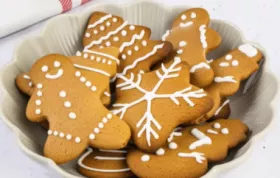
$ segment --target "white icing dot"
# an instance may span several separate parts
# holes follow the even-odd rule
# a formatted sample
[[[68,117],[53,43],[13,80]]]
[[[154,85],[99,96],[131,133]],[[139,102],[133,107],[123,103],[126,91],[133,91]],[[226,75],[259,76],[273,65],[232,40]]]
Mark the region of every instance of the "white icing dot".
[[[126,60],[126,55],[124,53],[122,56],[123,61],[125,58]]]
[[[104,26],[100,26],[100,30],[103,31],[105,30],[105,27]]]
[[[60,65],[61,65],[59,61],[55,61],[54,64],[55,67],[60,67]]]
[[[92,60],[94,60],[95,57],[93,55],[89,58]]]
[[[76,77],[80,77],[81,76],[81,72],[80,71],[76,71],[75,74]]]
[[[90,140],[94,140],[95,139],[95,135],[94,134],[90,134],[89,137]]]
[[[86,78],[85,77],[81,77],[80,80],[81,82],[85,82],[86,80]]]
[[[97,89],[97,87],[96,86],[92,86],[91,89],[92,91],[96,91]]]
[[[102,49],[105,47],[101,45],[99,48]]]
[[[192,12],[191,15],[192,20],[193,19],[196,18],[196,13]]]
[[[229,55],[226,55],[225,59],[227,60],[231,60],[232,59],[232,55],[228,54]]]
[[[170,142],[172,143],[168,143],[170,144],[168,145],[170,149],[176,149],[177,148],[177,144],[174,142]]]
[[[182,20],[185,20],[187,17],[184,13],[181,17]]]
[[[44,67],[43,65],[41,69],[42,71],[43,72],[47,72],[48,70],[48,66],[44,65]]]
[[[139,49],[140,48],[136,45],[134,48],[135,51],[138,51]]]
[[[163,148],[159,148],[156,152],[156,154],[160,156],[160,155],[164,155],[165,154],[165,150]]]
[[[59,96],[62,97],[66,97],[66,93],[63,89],[61,92],[60,90]]]
[[[132,54],[132,51],[130,50],[128,50],[127,54],[130,55]]]
[[[150,160],[150,156],[148,155],[144,155],[141,157],[141,161],[146,162]]]
[[[64,105],[66,108],[70,108],[71,106],[71,102],[70,101],[66,101],[65,103],[64,101]]]
[[[76,137],[75,140],[76,143],[80,143],[81,142],[81,138],[80,137]]]
[[[107,123],[108,121],[108,119],[104,117],[102,120],[103,123]]]
[[[117,17],[113,18],[113,22],[117,22],[119,20],[116,18]]]
[[[110,41],[108,41],[104,44],[108,47],[111,46],[111,45]]]
[[[36,105],[39,105],[37,106],[41,105],[41,100],[37,100],[35,101]]]
[[[104,126],[104,124],[103,123],[99,123],[98,126],[99,128],[103,128]]]
[[[37,84],[37,88],[41,89],[43,86],[42,84]]]
[[[183,47],[187,45],[188,44],[184,41],[180,41],[179,44],[180,47]]]
[[[112,25],[111,24],[108,20],[108,22],[106,22],[106,26],[108,27]]]
[[[182,54],[183,52],[183,50],[181,49],[179,50],[177,50],[177,54]]]
[[[96,30],[94,30],[94,34],[98,34],[98,31]]]
[[[67,134],[66,138],[67,140],[71,140],[72,136],[69,134]]]
[[[84,58],[88,58],[88,54],[86,52],[83,56]]]
[[[221,126],[219,123],[215,123],[214,126],[214,128],[218,129],[222,127]]]
[[[76,54],[76,56],[81,56],[82,55],[80,51],[77,51]]]
[[[109,60],[107,63],[109,65],[113,64],[111,63],[113,62]]]
[[[118,38],[117,36],[113,38],[113,41],[119,41],[119,36]]]
[[[129,29],[132,30],[136,29],[135,28],[135,26],[134,25],[130,25]]]
[[[147,41],[143,40],[142,43],[143,46],[147,46]]]
[[[30,81],[28,84],[29,87],[32,87],[33,85],[32,81],[31,83]]]
[[[99,128],[94,128],[94,131],[97,135],[100,131]]]
[[[76,119],[76,114],[74,112],[70,112],[69,114],[69,118],[72,119]]]
[[[92,85],[90,81],[87,81],[85,85],[88,87],[90,87]]]
[[[126,30],[122,30],[121,34],[123,35],[121,36],[126,36],[127,34]]]
[[[110,113],[108,113],[107,116],[108,119],[111,119],[113,115]]]
[[[102,63],[106,63],[106,59],[104,59],[103,58]]]
[[[90,33],[86,33],[85,36],[85,37],[89,38],[87,37],[90,37]]]
[[[37,115],[41,114],[41,110],[40,109],[36,109],[35,112]]]
[[[48,130],[48,135],[52,135],[53,131],[52,133],[52,130]]]
[[[226,128],[224,128],[220,131],[224,134],[229,134],[229,130]]]
[[[58,135],[58,131],[54,131],[54,135],[57,136]]]
[[[59,136],[62,138],[65,136],[63,132],[60,132]]]
[[[38,91],[37,94],[37,96],[42,96],[42,92],[40,91]]]
[[[96,62],[98,62],[102,61],[101,60],[100,56],[99,58],[98,56],[96,60],[98,61]]]
[[[232,66],[238,66],[239,62],[237,60],[233,60],[232,62]]]

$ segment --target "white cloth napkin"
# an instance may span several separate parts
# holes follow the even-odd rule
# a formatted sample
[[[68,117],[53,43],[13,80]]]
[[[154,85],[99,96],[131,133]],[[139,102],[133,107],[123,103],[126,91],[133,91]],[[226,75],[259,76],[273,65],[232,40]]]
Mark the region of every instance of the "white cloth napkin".
[[[22,29],[47,18],[67,11],[73,8],[83,4],[91,0],[0,0],[0,38]]]

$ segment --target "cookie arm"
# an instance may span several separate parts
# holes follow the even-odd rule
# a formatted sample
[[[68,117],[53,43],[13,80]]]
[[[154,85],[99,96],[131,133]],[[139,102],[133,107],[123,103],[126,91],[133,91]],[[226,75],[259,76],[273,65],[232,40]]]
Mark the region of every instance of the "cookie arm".
[[[219,34],[219,33],[214,30],[210,28],[208,28],[206,34],[206,39],[208,46],[208,51],[210,51],[218,47],[220,44],[222,40],[220,35]]]
[[[26,110],[26,116],[30,121],[35,122],[41,122],[45,120],[45,118],[43,116],[43,112],[41,108],[42,108],[43,102],[40,101],[42,100],[38,100],[38,96],[37,98],[36,93],[39,92],[35,90],[34,94],[31,96],[28,102]],[[40,106],[39,104],[38,102],[40,102]]]

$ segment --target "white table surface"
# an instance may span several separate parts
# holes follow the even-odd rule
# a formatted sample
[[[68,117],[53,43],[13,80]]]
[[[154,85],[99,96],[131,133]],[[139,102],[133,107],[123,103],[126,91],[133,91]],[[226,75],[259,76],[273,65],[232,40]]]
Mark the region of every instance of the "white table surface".
[[[188,4],[198,6],[203,5],[210,13],[212,18],[228,20],[239,26],[244,32],[247,39],[259,42],[266,48],[271,59],[268,64],[272,72],[280,77],[280,24],[280,0],[197,0]],[[256,144],[250,158],[240,166],[228,172],[221,173],[219,177],[234,178],[261,178],[265,177],[272,178],[280,178],[279,162],[280,137],[280,126],[278,120],[274,127],[266,136],[263,140]],[[1,142],[0,147],[0,177],[19,178],[55,178],[60,176],[48,167],[44,167],[36,162],[30,159],[18,148],[15,137],[12,131],[0,119],[0,138]],[[12,58],[12,53],[18,43],[27,36],[32,36],[38,34],[46,22],[42,22],[4,38],[0,39],[0,67],[9,62]],[[181,4],[183,0],[164,0],[165,3]],[[81,11],[87,5],[74,9],[69,13]],[[189,0],[184,0],[185,3]]]

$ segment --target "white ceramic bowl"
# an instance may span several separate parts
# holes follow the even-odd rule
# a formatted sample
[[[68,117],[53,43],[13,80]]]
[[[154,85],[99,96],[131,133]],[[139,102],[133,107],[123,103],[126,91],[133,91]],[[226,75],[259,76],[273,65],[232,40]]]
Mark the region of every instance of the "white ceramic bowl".
[[[60,15],[50,20],[42,32],[40,36],[25,39],[17,48],[14,54],[12,62],[1,71],[1,84],[3,95],[3,100],[0,107],[1,118],[9,125],[16,134],[20,148],[31,158],[43,164],[49,165],[60,173],[64,177],[69,177],[73,178],[81,177],[75,169],[76,162],[74,161],[64,165],[57,165],[51,160],[42,156],[43,145],[47,135],[45,131],[37,124],[29,122],[25,117],[25,107],[27,102],[27,98],[20,94],[15,85],[15,79],[18,74],[29,70],[34,61],[43,56],[52,53],[58,53],[66,55],[74,55],[76,51],[82,49],[82,38],[87,21],[90,15],[94,11],[102,11],[122,16],[132,24],[138,24],[147,26],[152,29],[152,39],[159,39],[170,26],[172,21],[179,13],[188,8],[188,6],[172,7],[167,7],[162,4],[146,0],[144,1],[135,1],[131,3],[122,5],[102,4],[92,5],[81,13],[70,15]],[[268,60],[266,52],[259,44],[252,43],[262,51],[264,55],[264,59],[261,64],[261,69],[246,81],[237,94],[231,98],[232,113],[231,117],[241,119],[250,127],[252,134],[248,142],[239,149],[232,152],[232,156],[223,163],[212,167],[204,177],[215,177],[220,171],[224,171],[242,163],[249,156],[254,144],[273,124],[276,100],[279,98],[277,94],[278,83],[276,77],[270,73],[264,61]],[[222,45],[208,56],[214,58],[221,56],[231,49],[243,43],[251,43],[245,40],[240,30],[227,22],[216,20],[211,20],[211,27],[218,31],[223,39]]]

